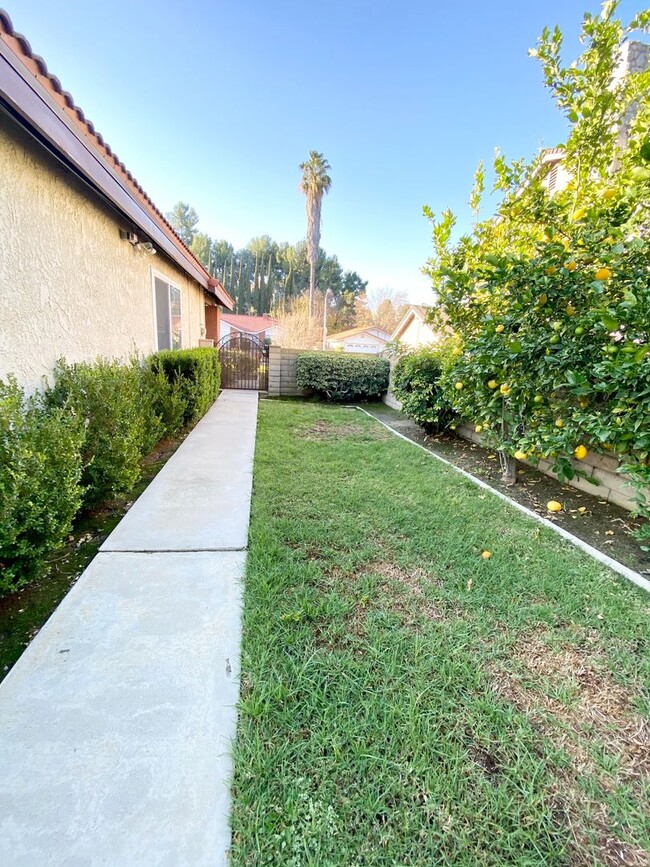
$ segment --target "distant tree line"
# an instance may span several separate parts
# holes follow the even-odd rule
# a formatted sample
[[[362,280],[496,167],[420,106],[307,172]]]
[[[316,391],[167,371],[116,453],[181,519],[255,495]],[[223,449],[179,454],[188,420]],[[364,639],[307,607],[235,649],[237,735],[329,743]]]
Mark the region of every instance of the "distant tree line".
[[[236,312],[261,314],[285,310],[310,287],[310,265],[306,241],[293,244],[276,242],[268,234],[252,238],[246,246],[237,250],[225,239],[215,240],[205,233],[197,230],[199,218],[194,208],[180,201],[166,217],[179,236],[212,275],[220,280],[236,303]],[[330,290],[337,326],[348,327],[354,326],[357,299],[365,294],[367,283],[354,271],[344,271],[336,257],[319,250],[315,268],[316,286],[321,293]]]

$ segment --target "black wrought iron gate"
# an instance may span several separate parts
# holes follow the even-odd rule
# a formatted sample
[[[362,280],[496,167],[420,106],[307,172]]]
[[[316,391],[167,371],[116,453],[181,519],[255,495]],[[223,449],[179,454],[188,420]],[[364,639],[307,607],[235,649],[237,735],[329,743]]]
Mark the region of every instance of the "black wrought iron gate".
[[[226,336],[219,341],[218,346],[221,369],[221,388],[244,389],[266,391],[268,388],[268,347],[254,335],[240,334]]]

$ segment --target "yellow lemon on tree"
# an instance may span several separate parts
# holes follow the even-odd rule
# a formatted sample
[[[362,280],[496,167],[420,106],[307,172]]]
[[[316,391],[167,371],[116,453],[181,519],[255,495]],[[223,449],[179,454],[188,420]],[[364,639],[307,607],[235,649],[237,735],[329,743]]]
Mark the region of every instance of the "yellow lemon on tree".
[[[555,420],[555,426],[559,428],[563,428],[564,427],[564,423],[563,419],[559,418]]]
[[[515,460],[516,459],[522,461],[526,460],[528,456],[527,454],[520,450],[519,450],[514,453]]]
[[[575,458],[579,460],[583,460],[586,456],[588,452],[587,448],[581,444],[575,448],[574,453]]]
[[[574,221],[578,221],[582,219],[586,214],[588,210],[584,208],[580,208],[574,213],[573,218]]]
[[[602,197],[605,201],[609,201],[616,197],[618,191],[614,188],[607,188],[602,192]]]
[[[557,268],[554,266],[550,266],[545,269],[545,273],[547,276],[551,276],[557,272]]]
[[[456,382],[455,385],[456,390],[462,390],[464,387],[464,383],[459,381],[460,382]]]
[[[612,275],[612,271],[606,267],[602,267],[596,272],[595,277],[596,280],[602,281],[610,279]]]
[[[561,503],[557,501],[552,500],[547,503],[547,510],[551,512],[558,512],[562,511],[563,507]]]
[[[491,379],[487,384],[490,389],[495,389],[498,385],[497,381],[493,379]]]
[[[483,430],[482,425],[478,424],[475,427],[475,432],[477,433],[479,433]]]
[[[505,396],[509,394],[511,389],[510,388],[506,383],[504,383],[500,386],[500,390],[501,394]]]
[[[564,265],[565,269],[571,272],[575,271],[577,268],[577,264],[574,259]]]
[[[567,315],[571,316],[575,315],[576,311],[575,307],[571,305],[569,305],[565,308],[565,313],[566,311]]]
[[[495,330],[497,333],[501,333],[505,330],[505,326],[502,324],[500,324],[496,326]]]
[[[581,408],[585,408],[589,406],[589,400],[585,397],[580,397],[578,403],[579,401],[579,405]]]

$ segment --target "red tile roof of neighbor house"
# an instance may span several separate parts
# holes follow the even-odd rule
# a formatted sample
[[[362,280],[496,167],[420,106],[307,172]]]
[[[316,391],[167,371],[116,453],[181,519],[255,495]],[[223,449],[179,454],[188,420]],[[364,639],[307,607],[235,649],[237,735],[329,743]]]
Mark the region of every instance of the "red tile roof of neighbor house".
[[[243,332],[254,334],[269,330],[278,324],[278,320],[266,315],[254,315],[225,313],[221,315],[222,321],[230,325],[231,327]]]
[[[180,238],[167,220],[74,101],[70,93],[64,91],[58,79],[50,74],[43,59],[33,52],[29,43],[21,34],[15,32],[9,15],[0,8],[0,96],[16,119],[35,133],[40,143],[53,152],[140,229],[190,276],[217,298],[221,304],[232,310],[234,302],[219,280],[213,277]]]

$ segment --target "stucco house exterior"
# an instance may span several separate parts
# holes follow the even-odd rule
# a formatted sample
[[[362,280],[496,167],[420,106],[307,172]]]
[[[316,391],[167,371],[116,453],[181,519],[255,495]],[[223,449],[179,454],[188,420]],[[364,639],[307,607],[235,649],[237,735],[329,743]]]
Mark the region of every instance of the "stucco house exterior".
[[[193,255],[128,170],[22,36],[14,32],[9,16],[0,10],[0,294],[0,379],[12,373],[28,391],[37,388],[60,356],[70,362],[91,361],[97,357],[124,358],[136,352],[145,355],[162,348],[195,347],[205,338],[219,340],[219,308],[233,309],[231,297]]]
[[[272,344],[277,337],[278,321],[269,315],[259,315],[222,313],[220,319],[220,338],[237,336],[243,334],[254,336],[264,343],[267,338]]]
[[[413,349],[436,344],[441,337],[427,320],[430,308],[422,305],[411,305],[395,329],[390,338],[391,342],[397,341],[406,348]]]
[[[326,339],[326,349],[355,353],[378,354],[383,351],[389,339],[389,333],[373,326],[365,326],[352,329],[328,335]]]

